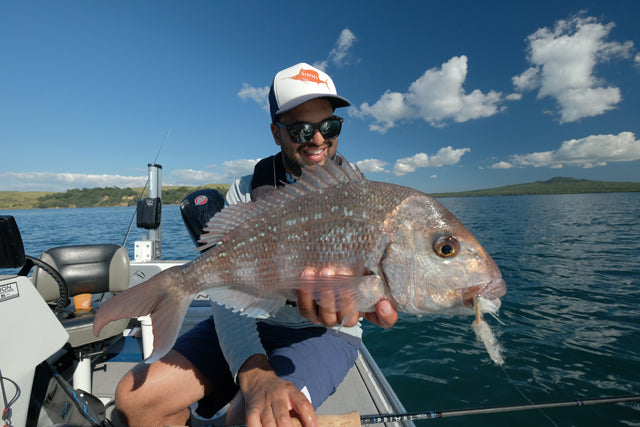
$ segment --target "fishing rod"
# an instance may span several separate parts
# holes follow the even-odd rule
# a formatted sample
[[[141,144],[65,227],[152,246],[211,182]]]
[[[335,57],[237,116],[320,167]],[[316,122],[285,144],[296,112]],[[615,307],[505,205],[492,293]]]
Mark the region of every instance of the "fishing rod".
[[[459,416],[509,412],[575,406],[579,407],[603,404],[610,404],[636,401],[640,401],[640,395],[627,395],[623,396],[577,399],[565,401],[558,401],[545,403],[521,404],[490,407],[443,411],[429,411],[409,413],[396,413],[365,415],[361,416],[357,411],[344,414],[326,415],[317,415],[319,427],[354,427],[372,424],[401,422],[406,421],[428,420],[442,418]],[[302,423],[296,418],[292,418],[294,426],[300,427]]]
[[[476,415],[494,413],[500,413],[538,409],[542,409],[577,406],[578,407],[603,404],[610,404],[636,401],[640,401],[640,395],[625,395],[626,396],[578,399],[543,403],[509,405],[492,407],[466,409],[445,411],[430,411],[411,413],[370,415],[360,416],[360,421],[361,425],[393,422],[423,420],[450,417],[469,415]]]
[[[154,160],[153,164],[156,164],[159,156],[172,130],[171,127],[167,132],[158,150]],[[125,246],[127,240],[131,231],[132,226],[133,222],[136,217],[136,211],[134,213],[129,224],[128,229],[126,233],[121,246]],[[141,199],[149,183],[149,178],[147,177],[145,184],[141,191],[141,193],[138,199]]]

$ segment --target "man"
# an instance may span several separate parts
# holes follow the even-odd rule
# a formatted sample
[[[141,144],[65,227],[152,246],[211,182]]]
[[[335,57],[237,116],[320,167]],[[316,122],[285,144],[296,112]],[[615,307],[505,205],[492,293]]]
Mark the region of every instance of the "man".
[[[300,419],[304,426],[317,426],[314,410],[335,390],[355,361],[362,333],[357,316],[350,316],[351,309],[335,312],[317,305],[311,293],[299,291],[297,302],[290,302],[271,318],[260,321],[235,313],[212,302],[213,317],[196,326],[179,339],[173,349],[160,360],[150,365],[139,364],[121,380],[116,392],[116,406],[123,418],[131,425],[184,425],[189,421],[189,406],[198,401],[204,415],[209,416],[230,401],[226,422],[232,424],[292,426],[291,413]],[[226,204],[249,202],[259,196],[265,185],[271,187],[294,182],[303,167],[312,167],[335,158],[342,120],[333,115],[335,108],[350,105],[347,100],[339,96],[330,77],[312,66],[302,63],[279,72],[274,78],[269,96],[271,111],[271,133],[281,152],[258,162],[252,175],[239,178],[228,191]],[[376,307],[376,312],[363,314],[365,318],[383,327],[391,327],[397,319],[397,313],[389,301],[382,300]],[[306,276],[350,273],[346,271],[315,271],[310,268],[300,273]]]

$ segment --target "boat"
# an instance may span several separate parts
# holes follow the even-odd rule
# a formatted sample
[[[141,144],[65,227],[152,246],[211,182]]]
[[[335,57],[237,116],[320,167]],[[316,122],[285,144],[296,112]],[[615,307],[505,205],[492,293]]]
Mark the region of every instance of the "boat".
[[[36,258],[25,254],[19,230],[13,216],[0,216],[0,268],[22,268],[17,274],[0,275],[0,324],[3,330],[0,357],[0,390],[4,424],[12,426],[50,426],[56,424],[90,426],[124,425],[118,418],[114,402],[115,387],[124,374],[151,353],[153,338],[150,318],[146,316],[112,323],[96,338],[91,331],[92,320],[99,303],[110,295],[136,285],[163,270],[186,262],[161,259],[161,165],[149,164],[149,197],[138,202],[137,225],[148,230],[147,239],[135,242],[135,253],[133,259],[121,245],[99,244],[51,248]],[[353,413],[375,415],[404,413],[405,409],[363,343],[357,361],[337,390],[316,412],[322,415]],[[199,226],[221,207],[219,193],[191,194],[183,202],[192,208],[183,218],[190,231]],[[210,303],[206,294],[195,296],[182,325],[180,335],[210,315]],[[224,425],[223,413],[206,420],[192,410],[192,426]],[[70,294],[91,293],[91,306],[84,309],[73,303]],[[192,201],[199,197],[199,209],[193,209]],[[412,421],[387,423],[413,426]],[[215,203],[202,203],[205,198]]]

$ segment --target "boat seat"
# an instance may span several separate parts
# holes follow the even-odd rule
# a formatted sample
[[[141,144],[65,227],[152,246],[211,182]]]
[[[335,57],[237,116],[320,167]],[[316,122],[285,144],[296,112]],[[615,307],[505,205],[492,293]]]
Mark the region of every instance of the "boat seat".
[[[110,293],[114,294],[128,289],[130,278],[130,266],[128,254],[124,247],[114,244],[91,244],[50,248],[43,252],[40,259],[58,271],[68,286],[69,297],[84,293],[92,294],[92,307],[88,313],[74,315],[70,305],[64,309],[72,315],[61,320],[63,325],[69,334],[69,344],[75,349],[120,335],[128,325],[129,319],[122,319],[105,326],[98,337],[94,335],[92,329],[96,311],[99,307],[101,298],[107,297]],[[49,304],[55,303],[60,297],[59,285],[45,270],[36,266],[33,273],[32,280],[39,292]]]

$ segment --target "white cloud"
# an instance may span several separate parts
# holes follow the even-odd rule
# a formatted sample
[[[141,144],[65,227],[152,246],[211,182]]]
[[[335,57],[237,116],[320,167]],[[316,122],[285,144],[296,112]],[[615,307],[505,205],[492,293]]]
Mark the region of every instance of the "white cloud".
[[[510,163],[502,161],[499,162],[494,164],[490,166],[490,168],[497,169],[507,169],[515,167]]]
[[[171,174],[180,180],[180,185],[188,185],[192,186],[216,183],[230,183],[239,177],[245,175],[252,173],[255,165],[260,159],[237,159],[223,162],[223,171],[220,173],[215,172],[189,169],[180,169],[172,171]]]
[[[470,151],[470,148],[454,149],[449,146],[440,149],[435,155],[431,156],[424,153],[418,153],[411,157],[403,158],[397,160],[393,169],[393,173],[398,176],[401,176],[414,171],[418,168],[425,167],[441,167],[443,166],[457,164],[465,153]]]
[[[0,173],[0,191],[56,191],[63,192],[70,189],[75,188],[116,187],[124,188],[129,187],[143,187],[147,181],[146,171],[139,176],[104,175],[73,173],[16,172]],[[217,172],[188,169],[177,169],[163,175],[163,185],[184,185],[193,186],[218,183],[230,183],[240,176],[252,173],[253,168],[259,159],[239,159],[224,162],[221,167],[222,171]]]
[[[430,167],[434,168],[457,164],[463,155],[470,150],[469,148],[455,149],[449,146],[440,149],[435,155],[431,156],[424,153],[418,153],[410,157],[403,158],[396,160],[392,171],[395,175],[400,176],[413,172],[418,168],[426,167]],[[377,159],[366,159],[355,162],[355,164],[363,173],[391,173],[386,168],[388,162]],[[432,175],[431,178],[436,178],[438,175]]]
[[[210,183],[217,183],[224,182],[224,175],[222,174],[206,171],[190,169],[176,169],[171,172],[171,175],[177,177],[179,185],[200,185]]]
[[[270,89],[269,87],[256,88],[251,86],[245,82],[242,87],[242,88],[238,93],[239,97],[244,100],[249,99],[254,101],[260,105],[265,111],[269,111],[269,103],[268,96]]]
[[[485,94],[477,88],[470,93],[466,93],[463,87],[468,72],[467,57],[463,56],[454,57],[440,67],[427,70],[424,74],[411,84],[406,93],[386,91],[377,102],[372,105],[365,103],[361,104],[360,108],[352,107],[352,115],[363,118],[370,116],[376,121],[369,126],[371,130],[384,133],[401,120],[421,119],[437,127],[446,125],[447,121],[465,122],[470,120],[492,116],[505,108],[500,105],[505,99],[513,100],[517,99],[517,95],[504,98],[501,92],[491,91]]]
[[[381,160],[375,159],[366,159],[364,160],[358,161],[354,164],[364,173],[387,172],[385,168],[387,162]]]
[[[0,174],[0,178],[8,182],[0,187],[0,191],[8,191],[12,190],[25,191],[65,191],[72,188],[117,187],[123,188],[130,187],[141,187],[145,185],[147,179],[147,175],[135,176],[107,175],[108,174],[97,175],[93,174],[69,173],[28,172],[6,172]]]
[[[558,105],[559,121],[563,123],[576,121],[586,117],[596,116],[614,108],[622,99],[619,88],[607,84],[594,75],[594,67],[598,64],[616,57],[629,58],[634,44],[630,41],[622,43],[615,41],[610,42],[606,40],[615,24],[603,24],[593,17],[585,17],[578,15],[565,20],[557,21],[553,29],[542,28],[527,37],[528,47],[528,60],[532,66],[521,74],[512,78],[513,86],[519,91],[538,90],[537,98],[551,97],[555,99]]]
[[[539,87],[541,83],[540,72],[540,67],[531,67],[518,76],[515,76],[511,79],[516,90],[520,91],[524,91],[533,90]]]
[[[562,142],[561,146],[556,150],[511,156],[510,162],[501,162],[494,164],[490,168],[505,168],[513,166],[524,167],[543,167],[560,168],[566,166],[589,168],[606,165],[607,163],[640,160],[640,140],[637,140],[633,132],[622,132],[617,135],[593,135],[580,139],[574,139]]]
[[[341,33],[334,48],[330,52],[326,60],[312,64],[316,67],[322,70],[326,70],[329,65],[334,65],[338,67],[342,67],[348,62],[350,49],[357,40],[356,36],[346,27]]]
[[[254,166],[260,161],[259,157],[258,159],[242,159],[227,161],[223,162],[226,174],[236,177],[249,174],[253,172]]]
[[[390,128],[394,126],[396,121],[415,117],[415,113],[407,103],[405,99],[405,95],[400,93],[394,93],[387,91],[374,105],[370,106],[366,103],[362,104],[359,110],[353,106],[349,111],[355,115],[365,119],[367,115],[371,116],[377,121],[369,126],[370,130],[384,134]]]

